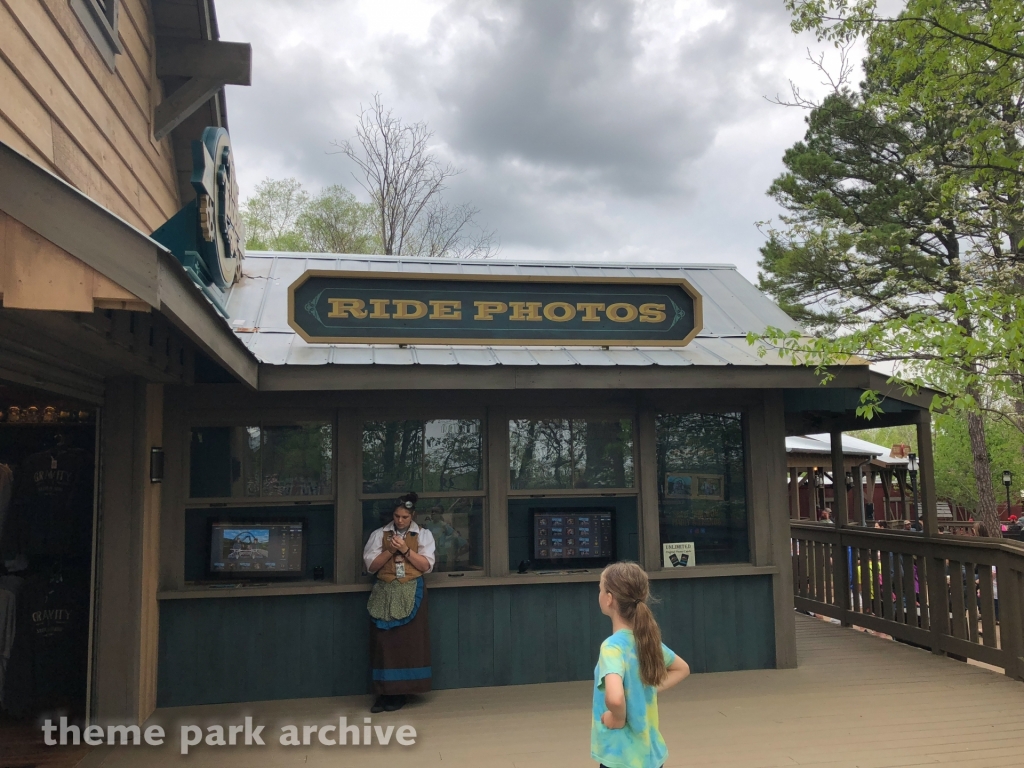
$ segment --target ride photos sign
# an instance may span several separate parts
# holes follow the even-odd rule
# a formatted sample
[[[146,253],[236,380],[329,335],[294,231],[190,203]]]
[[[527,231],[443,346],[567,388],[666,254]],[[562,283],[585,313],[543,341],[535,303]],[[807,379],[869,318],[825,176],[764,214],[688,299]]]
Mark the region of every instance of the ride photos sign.
[[[551,278],[540,276],[493,277],[425,274],[307,271],[289,288],[289,325],[310,343],[379,343],[467,345],[502,345],[683,346],[701,330],[701,296],[684,279],[610,278]]]

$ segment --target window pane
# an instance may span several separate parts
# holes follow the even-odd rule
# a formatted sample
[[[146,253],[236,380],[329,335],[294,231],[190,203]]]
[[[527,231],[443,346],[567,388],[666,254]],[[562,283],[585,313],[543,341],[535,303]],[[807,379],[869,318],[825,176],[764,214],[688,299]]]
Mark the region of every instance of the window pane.
[[[417,491],[422,491],[423,449],[423,421],[379,421],[365,423],[363,429],[363,445],[362,468],[364,493],[379,493]]]
[[[433,420],[425,422],[424,433],[424,455],[423,489],[429,491],[481,490],[481,432],[479,420]]]
[[[260,494],[259,469],[261,430],[257,426],[239,427],[197,427],[192,429],[190,451],[190,494],[191,498],[256,497]]]
[[[478,419],[418,421],[366,422],[363,428],[363,493],[390,493],[474,490],[482,490],[481,451],[481,424]]]
[[[312,422],[295,425],[263,427],[262,484],[262,496],[290,496],[329,495],[333,494],[332,473],[333,449],[333,435],[332,424],[325,422]]]
[[[417,523],[431,532],[435,540],[435,572],[478,570],[483,568],[484,547],[483,542],[483,500],[479,498],[463,498],[425,499],[421,498],[418,504]],[[395,501],[390,499],[363,501],[363,542],[364,546],[373,531],[391,521]]]
[[[510,484],[512,489],[625,488],[634,487],[632,424],[630,420],[524,420],[510,420]]]
[[[729,562],[749,562],[749,546],[745,488],[742,419],[740,414],[696,414],[663,414],[656,417],[658,463],[660,534],[662,544],[693,544],[696,565]]]

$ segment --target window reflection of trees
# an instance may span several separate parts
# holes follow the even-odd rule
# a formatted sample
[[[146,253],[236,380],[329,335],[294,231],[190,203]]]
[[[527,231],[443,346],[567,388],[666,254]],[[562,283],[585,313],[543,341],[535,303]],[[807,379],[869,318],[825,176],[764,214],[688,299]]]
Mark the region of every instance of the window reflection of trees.
[[[329,495],[332,491],[333,432],[330,423],[306,423],[298,425],[262,427],[261,459],[262,496],[284,496]]]
[[[481,433],[479,420],[407,420],[365,422],[363,429],[363,493],[419,492],[466,490],[478,490],[481,486]]]
[[[747,561],[749,554],[744,468],[744,445],[741,413],[689,413],[685,414],[659,414],[656,419],[660,528],[661,542],[695,541],[697,564]],[[666,477],[671,474],[691,479],[692,496],[666,497]],[[708,477],[720,478],[721,498],[699,498],[697,482]],[[685,481],[678,486],[687,487]]]
[[[535,420],[510,420],[510,480],[512,489],[628,488],[634,486],[632,424],[631,420],[573,420],[557,419]]]

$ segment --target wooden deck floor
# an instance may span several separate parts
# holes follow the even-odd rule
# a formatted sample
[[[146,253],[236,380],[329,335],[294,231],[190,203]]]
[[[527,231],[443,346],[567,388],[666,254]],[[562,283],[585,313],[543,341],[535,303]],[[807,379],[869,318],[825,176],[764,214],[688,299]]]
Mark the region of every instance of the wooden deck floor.
[[[1024,685],[992,672],[798,614],[799,669],[695,675],[661,698],[661,719],[671,754],[666,766],[715,766],[719,768],[756,768],[764,766],[814,766],[872,768],[935,765],[981,768],[1024,765]],[[373,717],[374,724],[413,724],[421,735],[415,747],[282,747],[270,742],[263,748],[201,747],[182,759],[175,749],[144,747],[92,752],[82,767],[124,768],[177,765],[185,760],[192,766],[343,766],[355,768],[399,765],[420,768],[593,768],[589,758],[590,682],[438,692],[396,714]],[[265,733],[277,734],[276,723],[330,723],[342,715],[361,724],[368,699],[361,697],[160,710],[153,720],[163,722],[232,722],[246,712],[268,726]]]

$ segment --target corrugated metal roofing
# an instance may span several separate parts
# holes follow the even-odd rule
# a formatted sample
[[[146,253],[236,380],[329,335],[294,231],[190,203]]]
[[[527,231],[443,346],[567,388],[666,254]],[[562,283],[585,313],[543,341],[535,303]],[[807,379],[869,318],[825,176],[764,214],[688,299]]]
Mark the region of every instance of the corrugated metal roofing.
[[[409,259],[400,257],[270,252],[249,252],[243,265],[243,277],[231,288],[227,303],[230,323],[242,341],[262,363],[274,365],[402,365],[625,366],[741,366],[792,365],[773,353],[762,357],[746,342],[746,335],[772,326],[787,330],[799,330],[799,326],[730,265],[638,262],[633,264],[486,260]],[[686,278],[703,297],[704,327],[696,339],[684,347],[564,347],[546,345],[512,346],[468,346],[357,344],[308,344],[287,325],[287,288],[309,269],[336,271],[426,273],[442,276],[447,274],[588,277]]]

